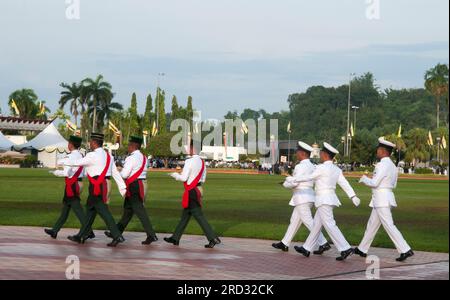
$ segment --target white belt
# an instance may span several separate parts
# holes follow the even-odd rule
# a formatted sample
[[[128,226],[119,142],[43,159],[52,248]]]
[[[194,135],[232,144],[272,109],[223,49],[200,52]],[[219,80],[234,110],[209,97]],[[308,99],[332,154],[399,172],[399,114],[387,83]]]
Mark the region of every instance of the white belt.
[[[375,192],[392,192],[393,188],[376,188],[372,190]]]
[[[325,189],[323,190],[317,190],[315,191],[317,196],[324,195],[335,194],[335,189]]]

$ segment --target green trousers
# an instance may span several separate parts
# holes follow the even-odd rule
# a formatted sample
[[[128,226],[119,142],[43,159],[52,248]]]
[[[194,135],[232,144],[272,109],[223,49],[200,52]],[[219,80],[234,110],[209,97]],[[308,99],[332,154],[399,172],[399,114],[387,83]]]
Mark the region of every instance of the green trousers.
[[[58,219],[54,225],[52,229],[56,232],[59,232],[66,222],[69,216],[71,210],[73,210],[81,225],[85,224],[86,220],[86,216],[84,211],[82,207],[80,199],[78,197],[74,197],[70,198],[64,197],[62,210]]]
[[[139,194],[139,187],[136,181],[129,186],[131,196],[126,198],[124,202],[123,208],[124,208],[121,220],[118,222],[117,226],[120,232],[124,233],[123,232],[131,220],[134,214],[136,215],[140,221],[148,237],[155,237],[156,235],[147,212],[144,206],[143,201]]]
[[[172,237],[175,241],[180,241],[181,237],[183,234],[192,216],[195,219],[202,229],[204,233],[208,240],[208,241],[212,241],[218,237],[208,222],[202,211],[201,207],[197,198],[197,194],[193,189],[189,194],[189,207],[183,210],[182,214],[181,219]]]
[[[93,187],[90,183],[89,190],[89,194],[86,207],[86,221],[80,230],[78,234],[81,238],[85,238],[89,235],[92,230],[92,226],[96,218],[97,214],[102,218],[111,234],[114,239],[115,239],[121,236],[121,233],[118,228],[111,213],[110,212],[108,206],[103,202],[102,195],[96,196],[93,193]],[[103,188],[100,189],[103,191]]]

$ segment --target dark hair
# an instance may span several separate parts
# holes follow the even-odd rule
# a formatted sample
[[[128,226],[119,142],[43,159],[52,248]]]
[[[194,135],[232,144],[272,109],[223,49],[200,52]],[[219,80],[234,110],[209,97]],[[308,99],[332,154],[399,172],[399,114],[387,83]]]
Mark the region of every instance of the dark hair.
[[[135,141],[131,141],[130,140],[129,145],[136,145],[139,150],[142,146],[142,144]]]
[[[79,149],[81,146],[81,142],[73,141],[68,142],[73,145],[76,149]]]
[[[389,154],[390,156],[393,152],[394,148],[390,147],[380,144],[378,147],[379,148],[385,149]]]
[[[96,143],[98,147],[102,147],[103,145],[103,140],[97,139],[92,139],[92,141]]]

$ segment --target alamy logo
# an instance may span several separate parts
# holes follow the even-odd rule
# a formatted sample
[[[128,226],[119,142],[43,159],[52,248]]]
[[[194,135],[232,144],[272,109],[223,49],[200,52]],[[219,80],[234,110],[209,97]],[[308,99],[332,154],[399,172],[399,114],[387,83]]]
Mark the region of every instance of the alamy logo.
[[[80,0],[65,0],[65,2],[67,6],[65,12],[66,18],[69,20],[79,20],[80,18]]]
[[[65,275],[67,280],[79,280],[80,278],[80,261],[78,256],[74,255],[71,255],[66,258],[66,264],[70,265],[66,268],[66,270]]]
[[[369,20],[379,20],[380,18],[380,0],[366,0],[367,7],[366,8],[366,18]]]
[[[366,264],[370,264],[369,265],[366,270],[366,278],[370,280],[379,280],[380,278],[380,260],[378,256],[373,255],[366,257]]]

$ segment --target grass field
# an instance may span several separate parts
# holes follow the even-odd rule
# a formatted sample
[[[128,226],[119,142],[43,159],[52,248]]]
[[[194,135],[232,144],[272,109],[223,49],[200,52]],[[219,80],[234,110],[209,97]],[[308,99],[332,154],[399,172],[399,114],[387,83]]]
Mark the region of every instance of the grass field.
[[[210,174],[205,187],[205,213],[211,224],[221,236],[227,236],[278,240],[282,238],[289,222],[292,208],[288,206],[291,193],[277,184],[284,178],[278,176],[254,175]],[[449,234],[449,192],[448,181],[410,180],[400,180],[396,193],[399,206],[394,212],[394,217],[399,228],[413,248],[417,250],[448,252]],[[63,180],[48,174],[47,170],[31,169],[0,169],[0,225],[51,226],[58,216],[59,212],[64,184]],[[164,173],[149,173],[149,194],[147,200],[147,205],[152,221],[158,232],[171,232],[176,225],[181,213],[181,204],[182,185],[174,181]],[[362,201],[361,207],[355,208],[339,189],[339,194],[343,206],[335,210],[337,223],[351,244],[356,244],[361,240],[370,212],[368,205],[370,198],[370,190],[358,184],[356,179],[349,179]],[[121,215],[122,201],[114,185],[111,208],[116,219]],[[393,245],[385,232],[380,230],[374,242],[374,246],[393,248]],[[201,229],[192,221],[186,233],[201,234]],[[135,217],[127,230],[140,231],[142,226]],[[307,229],[302,227],[296,239],[303,242],[307,235]],[[72,214],[66,227],[79,227],[78,221]],[[104,224],[99,218],[94,225],[98,229],[104,229]],[[83,192],[83,202],[87,196]]]

